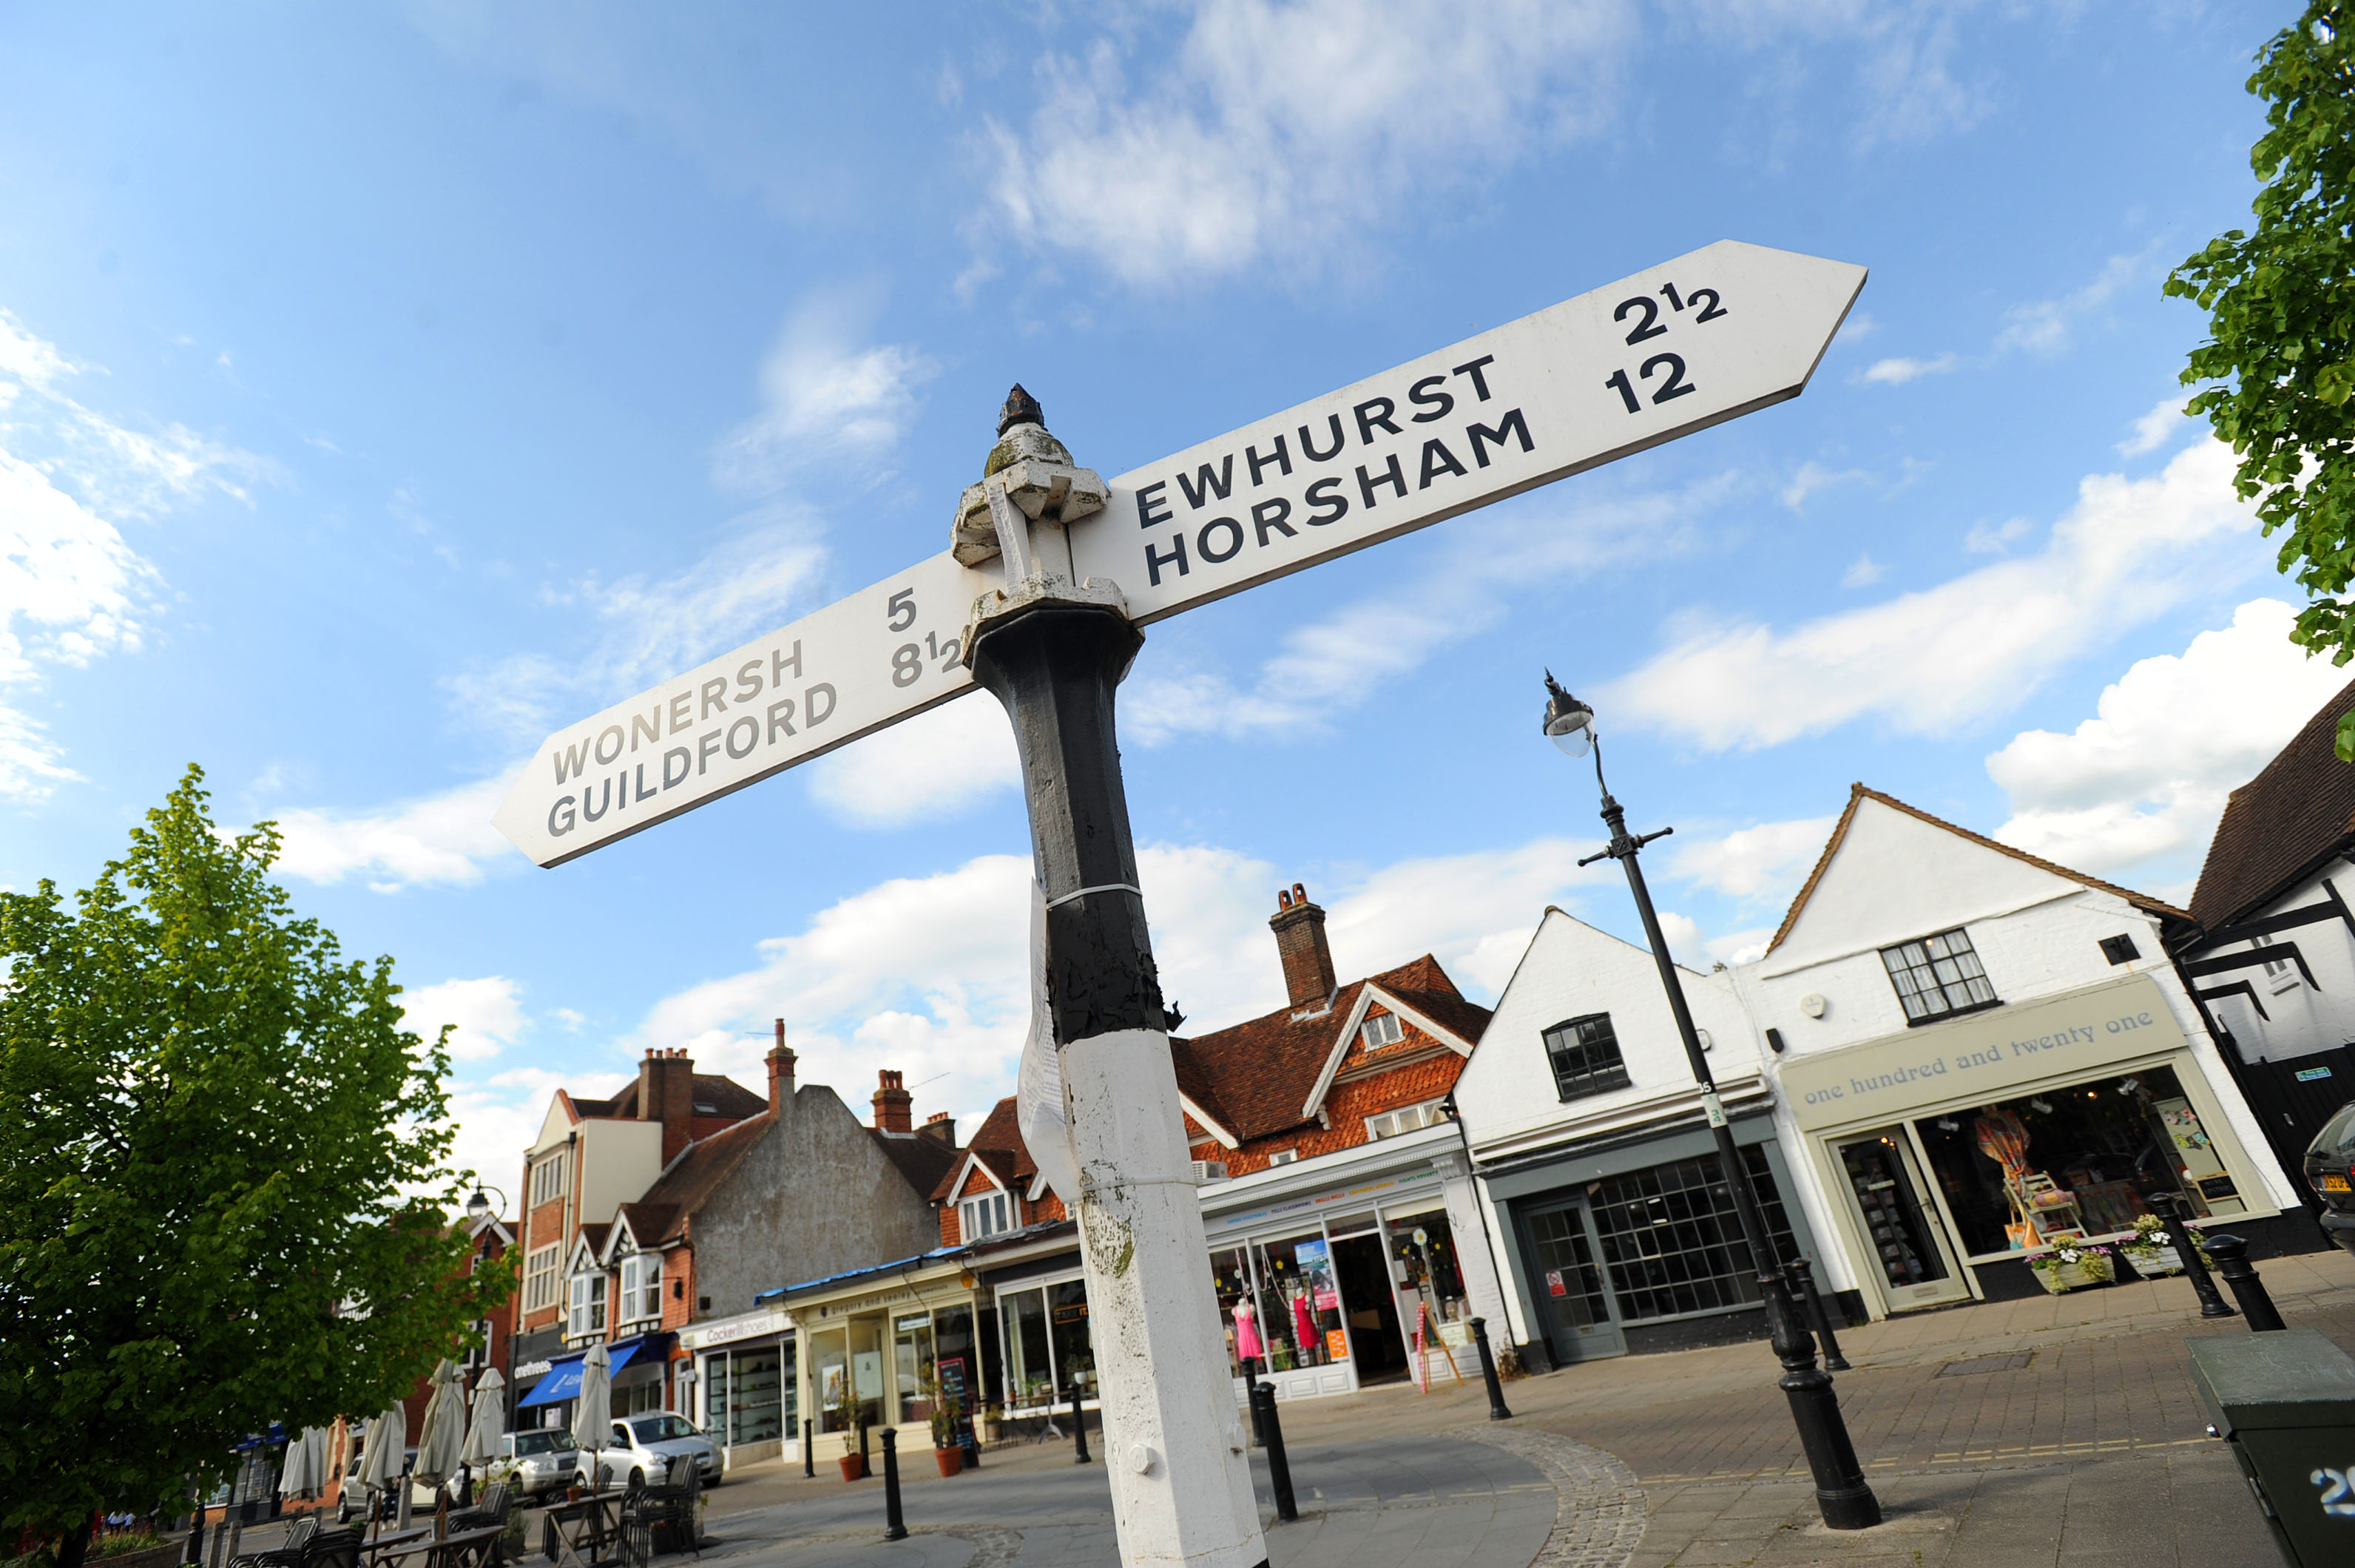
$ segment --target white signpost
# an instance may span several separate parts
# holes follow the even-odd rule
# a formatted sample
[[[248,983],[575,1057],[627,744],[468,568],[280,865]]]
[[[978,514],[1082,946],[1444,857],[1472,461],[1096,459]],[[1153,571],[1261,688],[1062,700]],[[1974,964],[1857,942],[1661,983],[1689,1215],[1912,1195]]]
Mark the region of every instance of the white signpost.
[[[1039,409],[1018,388],[1000,422],[996,470],[959,499],[954,549],[549,737],[496,816],[497,825],[538,864],[551,867],[985,685],[1007,706],[1020,755],[1042,897],[1045,1022],[1062,1088],[1076,1192],[1065,1193],[1082,1238],[1116,1530],[1127,1568],[1264,1568],[1267,1558],[1222,1351],[1114,736],[1114,694],[1146,624],[1799,393],[1866,279],[1860,267],[1723,241],[1103,483],[1047,433]]]
[[[1724,240],[1119,475],[1105,509],[1070,527],[1071,578],[1118,583],[1133,622],[1143,624],[1798,395],[1866,281],[1864,267]],[[538,864],[550,868],[975,689],[957,642],[975,597],[1001,584],[1000,561],[968,569],[945,551],[549,737],[496,816],[496,826]]]

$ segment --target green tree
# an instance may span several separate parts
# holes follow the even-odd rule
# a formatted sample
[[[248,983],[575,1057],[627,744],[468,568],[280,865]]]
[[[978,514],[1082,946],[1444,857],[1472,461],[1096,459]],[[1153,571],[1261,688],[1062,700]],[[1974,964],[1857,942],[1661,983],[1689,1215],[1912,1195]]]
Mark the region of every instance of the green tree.
[[[2337,0],[2313,0],[2299,19],[2264,46],[2247,91],[2267,102],[2267,131],[2252,150],[2252,165],[2260,181],[2254,232],[2232,229],[2177,267],[2165,284],[2168,294],[2190,298],[2211,314],[2211,338],[2192,350],[2183,383],[2213,383],[2189,400],[2187,412],[2204,415],[2240,457],[2236,485],[2243,498],[2255,498],[2265,534],[2285,531],[2277,563],[2309,595],[2292,640],[2344,666],[2355,653],[2355,65],[2345,27],[2349,6]],[[2355,762],[2355,714],[2338,731],[2339,756]]]
[[[0,895],[0,1527],[59,1539],[61,1568],[80,1563],[92,1510],[169,1511],[183,1505],[192,1480],[225,1477],[232,1444],[278,1420],[293,1428],[378,1411],[399,1399],[513,1287],[510,1268],[468,1274],[465,1236],[452,1225],[461,1179],[448,1168],[447,1030],[431,1046],[402,1029],[390,960],[345,962],[331,933],[298,916],[268,873],[280,842],[271,824],[233,837],[215,830],[195,767],[72,908],[49,881],[34,893]]]

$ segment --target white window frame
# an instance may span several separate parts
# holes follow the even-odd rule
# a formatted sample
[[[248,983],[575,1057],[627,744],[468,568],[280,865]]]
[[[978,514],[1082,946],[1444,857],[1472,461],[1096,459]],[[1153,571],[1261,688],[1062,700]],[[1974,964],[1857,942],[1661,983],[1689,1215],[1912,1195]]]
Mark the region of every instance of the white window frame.
[[[1360,1028],[1360,1034],[1366,1049],[1372,1050],[1397,1043],[1404,1037],[1402,1022],[1394,1011],[1366,1017]]]
[[[567,1338],[581,1339],[603,1336],[607,1326],[609,1276],[602,1271],[576,1273],[570,1277],[566,1316]]]
[[[536,1208],[561,1198],[566,1190],[566,1150],[559,1151],[533,1163],[531,1169],[529,1206]]]
[[[1271,1168],[1295,1163],[1300,1158],[1296,1147],[1279,1150],[1271,1152],[1268,1162]]]
[[[959,1202],[960,1238],[968,1243],[1004,1233],[1019,1227],[1012,1221],[1018,1217],[1010,1194],[1001,1189],[991,1189]]]
[[[524,1285],[524,1312],[532,1313],[559,1305],[557,1281],[561,1243],[551,1243],[527,1254]]]
[[[1416,1104],[1394,1108],[1391,1111],[1365,1118],[1369,1137],[1375,1140],[1399,1136],[1434,1125],[1444,1119],[1444,1097]]]
[[[620,1261],[620,1321],[625,1325],[661,1317],[662,1260],[659,1253],[644,1252],[628,1254]]]

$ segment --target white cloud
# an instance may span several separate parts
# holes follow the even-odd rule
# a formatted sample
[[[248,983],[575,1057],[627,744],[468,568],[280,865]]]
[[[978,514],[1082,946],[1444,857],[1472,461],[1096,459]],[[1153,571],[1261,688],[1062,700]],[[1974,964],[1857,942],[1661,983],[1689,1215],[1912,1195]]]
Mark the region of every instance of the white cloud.
[[[1858,588],[1870,586],[1879,581],[1887,572],[1886,565],[1874,560],[1868,552],[1859,556],[1844,572],[1841,581],[1842,587]]]
[[[1142,745],[1161,744],[1188,733],[1299,735],[1323,732],[1335,717],[1370,699],[1384,682],[1411,672],[1443,647],[1476,635],[1504,614],[1510,595],[1640,557],[1657,560],[1686,548],[1694,518],[1727,499],[1739,487],[1733,475],[1721,475],[1672,493],[1656,493],[1578,504],[1564,511],[1552,496],[1503,504],[1480,517],[1480,549],[1451,551],[1407,587],[1359,600],[1287,635],[1281,651],[1264,663],[1248,688],[1220,673],[1178,668],[1135,678],[1135,695],[1123,705],[1124,733]]]
[[[773,492],[815,464],[830,464],[836,487],[858,489],[879,476],[875,466],[902,440],[917,409],[917,389],[937,373],[937,366],[909,345],[862,345],[858,340],[880,309],[879,291],[864,288],[815,291],[796,306],[760,368],[762,410],[724,441],[714,462],[717,475],[730,488],[754,493]]]
[[[1999,525],[1992,525],[1984,521],[1975,523],[1966,535],[1965,549],[1973,553],[2008,555],[2012,545],[2029,535],[2034,527],[2026,517],[2013,517]]]
[[[430,1043],[444,1025],[454,1026],[449,1048],[454,1061],[482,1061],[496,1056],[517,1040],[527,1026],[517,981],[498,975],[469,979],[453,978],[437,985],[404,990],[402,1026]]]
[[[1902,357],[1881,358],[1857,374],[1854,379],[1868,384],[1902,385],[1925,376],[1949,373],[1959,364],[1959,357],[1953,352],[1947,352],[1928,359]]]
[[[1001,706],[989,694],[977,692],[880,731],[820,759],[807,769],[808,795],[837,819],[856,826],[889,827],[957,816],[1001,791],[1019,787],[1019,769],[1010,725]]]
[[[1673,645],[1605,690],[1605,702],[1636,722],[1676,733],[1708,751],[1773,745],[1872,716],[1898,732],[1943,734],[2018,703],[2054,669],[2251,567],[2242,539],[2254,526],[2248,508],[2232,496],[2231,451],[2211,440],[2187,448],[2151,478],[2091,475],[2040,552],[1992,563],[1934,588],[1784,629],[1695,612],[1672,626]]]
[[[1616,0],[1508,0],[1476,7],[1412,0],[1371,8],[1339,0],[1203,0],[1174,49],[1159,37],[1140,42],[1132,59],[1109,37],[1094,40],[1082,58],[1052,53],[1038,63],[1028,125],[986,122],[991,185],[987,220],[1028,247],[1077,250],[1127,284],[1155,287],[1236,273],[1266,261],[1314,269],[1327,264],[1344,231],[1426,207],[1409,193],[1459,187],[1510,165],[1539,147],[1593,133],[1611,115],[1619,63],[1636,30],[1634,10]]]
[[[2137,456],[2158,450],[2195,427],[2185,417],[2185,395],[2178,393],[2161,400],[2136,421],[2129,438],[2118,443],[2116,449],[2124,456]]]
[[[2024,731],[1987,760],[1988,773],[2009,795],[2012,816],[1994,837],[2078,869],[2106,872],[2204,847],[2230,792],[2256,774],[2323,705],[2346,687],[2355,672],[2307,656],[2287,640],[2296,612],[2286,603],[2264,597],[2240,605],[2229,627],[2200,634],[2183,653],[2141,659],[2102,693],[2094,716],[2065,734],[2040,730]]]
[[[1689,837],[1678,834],[1667,861],[1669,874],[1688,882],[1701,884],[1735,899],[1786,901],[1823,848],[1838,819],[1830,816],[1762,824],[1713,837]]]
[[[453,1157],[454,1169],[475,1171],[479,1179],[506,1196],[504,1217],[513,1221],[524,1194],[520,1181],[524,1154],[539,1134],[550,1097],[559,1086],[582,1097],[607,1098],[634,1080],[634,1072],[570,1069],[561,1072],[527,1067],[506,1070],[480,1080],[454,1074],[449,1085],[451,1117],[458,1127]]]
[[[520,856],[491,823],[492,814],[514,784],[514,772],[436,795],[357,814],[297,808],[274,813],[283,840],[278,873],[320,883],[335,883],[355,874],[367,874],[377,891],[396,891],[402,886],[440,883],[471,884],[481,880],[485,865]]]
[[[1807,499],[1816,493],[1838,485],[1868,481],[1871,476],[1863,470],[1833,471],[1810,459],[1804,463],[1780,495],[1784,505],[1795,511],[1800,510]]]
[[[161,578],[122,536],[118,520],[150,516],[210,490],[242,497],[244,482],[272,470],[260,459],[207,441],[175,424],[151,434],[119,425],[67,395],[65,385],[86,369],[0,309],[0,690],[37,685],[48,667],[83,667],[99,656],[141,647],[141,618],[151,611]],[[38,722],[19,709],[0,702],[0,797],[29,804],[44,798],[59,784],[79,778]]]
[[[2120,290],[2135,279],[2150,253],[2147,250],[2138,255],[2112,257],[2093,282],[2060,298],[2015,306],[2006,313],[2006,325],[1994,342],[1997,351],[2021,350],[2049,356],[2067,347],[2074,324],[2109,301]]]

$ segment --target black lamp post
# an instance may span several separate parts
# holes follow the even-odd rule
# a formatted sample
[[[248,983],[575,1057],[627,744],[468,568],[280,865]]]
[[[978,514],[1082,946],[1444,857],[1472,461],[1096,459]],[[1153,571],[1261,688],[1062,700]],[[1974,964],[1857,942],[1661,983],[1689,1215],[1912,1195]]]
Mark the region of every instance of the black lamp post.
[[[1864,1477],[1838,1409],[1830,1374],[1818,1367],[1813,1340],[1799,1321],[1690,1016],[1681,982],[1660,928],[1637,859],[1640,847],[1673,830],[1631,837],[1622,809],[1604,783],[1592,709],[1562,688],[1548,672],[1544,733],[1570,757],[1593,754],[1603,817],[1612,835],[1607,848],[1579,864],[1612,857],[1623,865],[1715,1139],[1721,1172],[1733,1200],[1778,1359],[1785,1369],[1781,1381],[1815,1479],[1819,1508],[1826,1525],[1836,1530],[1864,1529],[1881,1522],[1881,1507]]]

